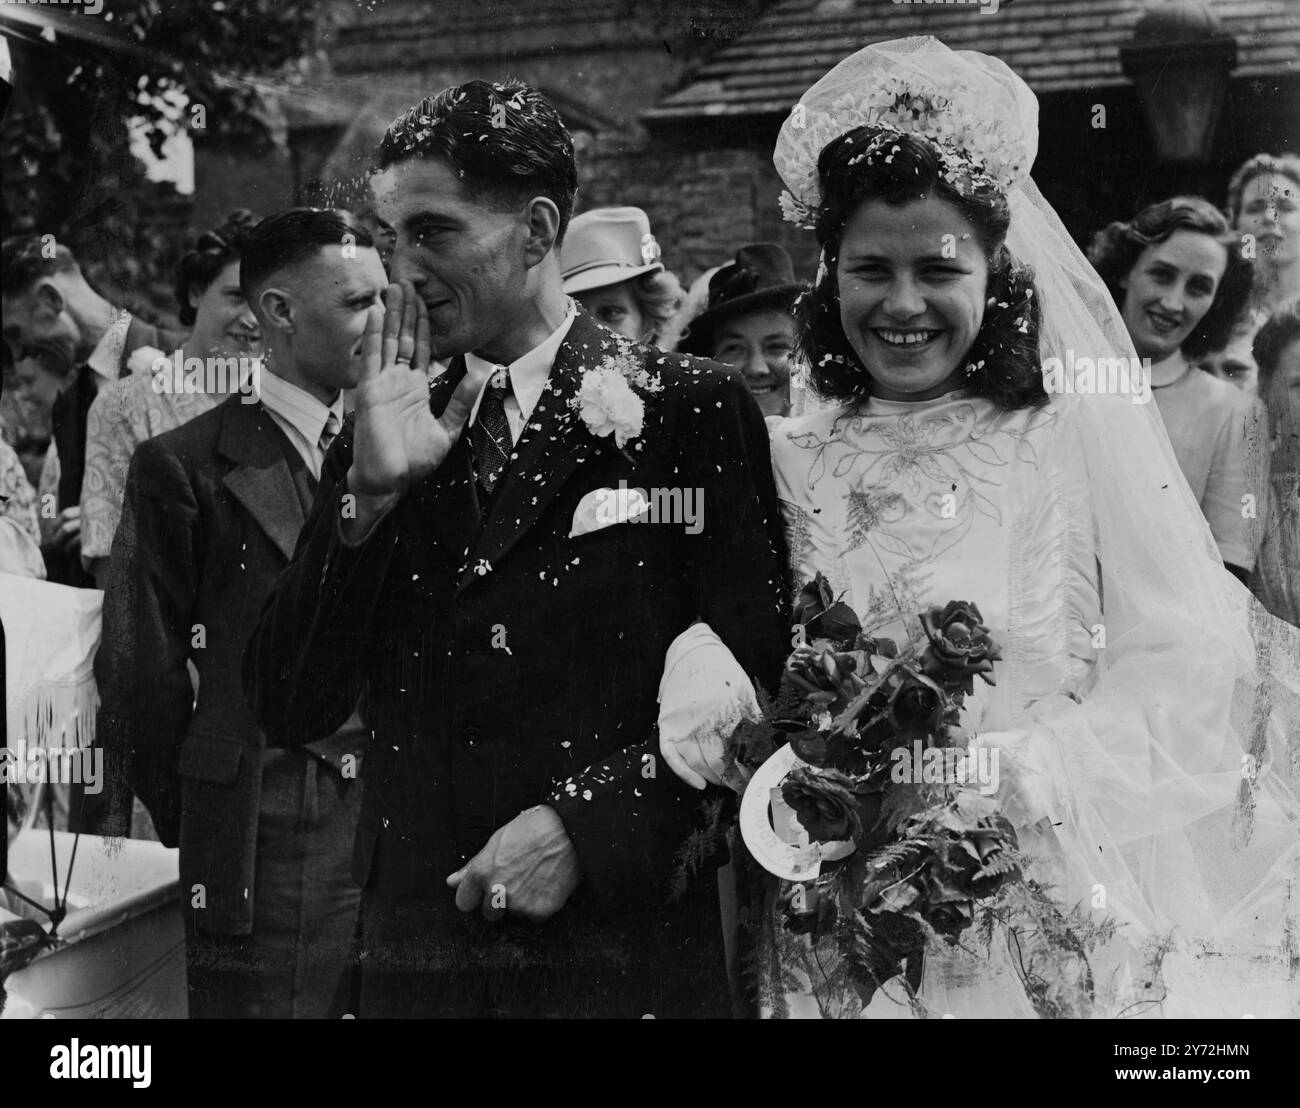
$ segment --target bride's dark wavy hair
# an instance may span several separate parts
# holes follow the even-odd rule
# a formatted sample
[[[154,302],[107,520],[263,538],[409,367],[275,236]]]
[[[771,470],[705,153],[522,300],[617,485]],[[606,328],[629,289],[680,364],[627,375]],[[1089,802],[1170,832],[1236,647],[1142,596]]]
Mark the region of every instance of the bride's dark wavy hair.
[[[964,368],[977,367],[966,376],[966,388],[1007,410],[1031,407],[1047,402],[1039,360],[1040,305],[1030,268],[1015,265],[1005,243],[1011,212],[1006,197],[993,186],[977,187],[967,196],[956,191],[945,178],[936,146],[920,136],[900,135],[888,143],[891,158],[861,156],[880,130],[865,125],[838,138],[823,149],[818,164],[822,202],[815,215],[815,232],[823,253],[826,271],[811,292],[802,295],[795,305],[802,355],[810,368],[814,389],[823,397],[846,402],[870,395],[871,378],[845,335],[840,318],[837,266],[845,225],[861,204],[875,199],[897,207],[927,196],[947,201],[972,225],[989,267],[986,306],[981,326],[965,358]]]

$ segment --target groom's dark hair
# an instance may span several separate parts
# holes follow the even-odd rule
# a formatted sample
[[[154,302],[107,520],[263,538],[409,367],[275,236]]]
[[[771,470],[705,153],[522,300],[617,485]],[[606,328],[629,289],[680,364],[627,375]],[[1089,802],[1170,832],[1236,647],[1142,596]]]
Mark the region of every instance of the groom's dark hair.
[[[411,159],[435,156],[444,159],[465,183],[490,199],[512,207],[541,194],[555,203],[561,216],[555,246],[561,244],[571,216],[578,183],[572,138],[555,108],[538,90],[511,80],[494,84],[476,80],[446,89],[408,109],[390,125],[379,146],[380,169]]]

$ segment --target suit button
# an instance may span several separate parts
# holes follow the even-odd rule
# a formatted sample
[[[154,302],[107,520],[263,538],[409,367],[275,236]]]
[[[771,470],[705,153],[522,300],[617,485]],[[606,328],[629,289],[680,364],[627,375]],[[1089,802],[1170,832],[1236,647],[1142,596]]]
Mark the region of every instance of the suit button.
[[[479,728],[471,726],[465,728],[462,732],[462,742],[464,746],[471,749],[477,746],[480,740],[480,733]]]

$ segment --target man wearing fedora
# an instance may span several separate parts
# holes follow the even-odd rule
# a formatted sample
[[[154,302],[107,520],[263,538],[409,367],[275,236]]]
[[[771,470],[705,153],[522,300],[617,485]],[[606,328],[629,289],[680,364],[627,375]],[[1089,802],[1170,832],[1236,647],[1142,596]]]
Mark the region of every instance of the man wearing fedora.
[[[788,646],[784,544],[762,415],[735,374],[686,356],[665,354],[602,329],[563,292],[560,258],[577,182],[571,138],[551,103],[528,86],[472,81],[420,102],[392,124],[381,145],[380,214],[398,233],[386,314],[372,308],[355,411],[330,451],[313,511],[245,653],[245,689],[272,742],[293,746],[340,725],[360,695],[372,739],[353,872],[362,885],[363,1016],[702,1016],[731,1014],[716,882],[724,847],[672,898],[681,847],[703,819],[701,795],[660,761],[657,694],[668,646],[697,620],[708,622],[758,684],[773,689]],[[627,491],[690,488],[702,505],[703,528],[693,532],[673,520],[648,521]],[[429,357],[450,358],[448,371],[429,382]]]
[[[676,277],[662,265],[660,248],[652,233],[646,212],[636,207],[597,208],[574,217],[566,235],[560,258],[564,292],[574,297],[598,323],[626,337],[650,345],[659,345],[667,326],[682,305],[683,291]]]
[[[694,355],[711,358],[739,369],[765,417],[786,416],[790,407],[789,380],[797,330],[792,312],[794,300],[805,287],[796,280],[790,256],[778,244],[758,243],[741,247],[732,263],[720,267],[709,280],[707,300],[701,313],[691,320],[677,349]]]

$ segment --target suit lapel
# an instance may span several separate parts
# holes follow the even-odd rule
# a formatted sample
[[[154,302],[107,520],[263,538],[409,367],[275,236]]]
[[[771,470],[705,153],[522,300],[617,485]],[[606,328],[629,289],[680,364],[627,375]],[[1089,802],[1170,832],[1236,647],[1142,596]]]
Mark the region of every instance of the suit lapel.
[[[458,586],[458,592],[479,576],[475,567],[496,565],[525,534],[560,492],[565,482],[600,445],[600,441],[588,431],[578,412],[569,405],[577,395],[584,369],[593,367],[607,354],[618,353],[612,339],[580,310],[559,350],[547,383],[516,447],[514,458],[506,471],[481,534],[464,568]]]
[[[425,527],[440,546],[460,560],[467,557],[481,526],[481,514],[475,489],[470,434],[467,426],[436,473],[426,482],[412,491],[411,495]],[[433,381],[430,388],[430,408],[437,417],[443,413],[454,390],[466,373],[464,358],[457,356],[450,364],[447,371]]]
[[[305,517],[281,442],[281,435],[272,418],[260,403],[252,405],[242,403],[240,397],[233,397],[221,405],[223,419],[217,450],[236,464],[222,479],[231,493],[263,530],[288,561],[292,557]]]

